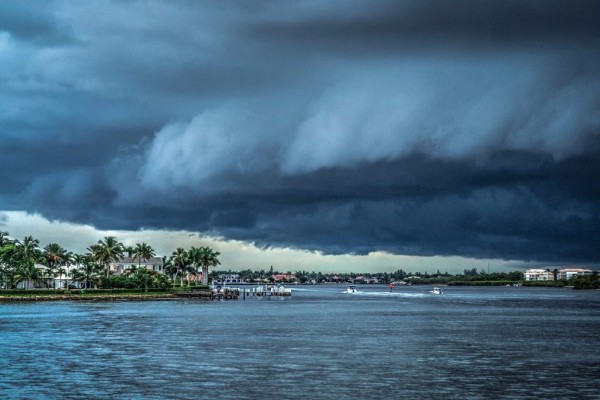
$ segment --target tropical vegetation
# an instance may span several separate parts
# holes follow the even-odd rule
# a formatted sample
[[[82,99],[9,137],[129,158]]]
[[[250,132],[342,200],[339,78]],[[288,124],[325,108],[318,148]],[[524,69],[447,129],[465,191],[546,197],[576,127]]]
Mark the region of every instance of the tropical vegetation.
[[[596,273],[589,275],[584,275],[575,277],[573,281],[573,287],[576,289],[600,289],[600,275]]]
[[[127,289],[148,291],[152,289],[166,290],[171,288],[177,281],[182,288],[185,282],[189,288],[192,283],[192,276],[194,286],[198,286],[199,269],[202,269],[203,285],[208,284],[208,268],[220,264],[218,258],[220,254],[209,247],[193,247],[187,250],[182,248],[176,249],[169,258],[163,256],[162,263],[166,275],[147,268],[145,264],[155,257],[155,250],[147,243],[138,243],[133,246],[126,246],[114,236],[107,236],[88,247],[86,253],[80,254],[70,252],[57,243],[49,243],[42,249],[39,241],[31,236],[27,236],[21,240],[11,239],[7,232],[0,232],[0,289],[21,289],[26,291],[33,288],[58,289]],[[131,264],[126,266],[122,273],[115,274],[111,267],[114,263],[122,261],[126,255],[131,259]]]
[[[462,274],[451,274],[446,272],[426,273],[409,273],[400,269],[390,273],[340,273],[332,274],[302,271],[280,273],[272,268],[268,270],[215,271],[215,267],[220,265],[220,253],[207,246],[175,249],[170,256],[162,258],[163,273],[148,269],[146,263],[156,256],[153,248],[147,243],[137,243],[133,246],[126,246],[114,236],[107,236],[88,247],[87,252],[80,254],[70,252],[58,243],[49,243],[41,249],[39,240],[27,235],[22,240],[12,239],[7,232],[0,232],[0,289],[21,289],[26,291],[32,288],[59,289],[101,289],[114,290],[121,289],[145,291],[160,290],[198,286],[198,277],[202,277],[201,285],[206,286],[210,277],[217,281],[220,274],[235,273],[245,282],[273,282],[279,274],[278,281],[303,284],[332,282],[373,283],[441,284],[454,285],[502,285],[521,284],[531,286],[572,286],[577,289],[600,289],[600,277],[596,274],[576,277],[568,281],[560,280],[541,282],[524,282],[523,271],[501,272],[487,272],[473,268],[464,270]],[[131,262],[119,274],[110,269],[115,263],[123,260],[126,255]]]

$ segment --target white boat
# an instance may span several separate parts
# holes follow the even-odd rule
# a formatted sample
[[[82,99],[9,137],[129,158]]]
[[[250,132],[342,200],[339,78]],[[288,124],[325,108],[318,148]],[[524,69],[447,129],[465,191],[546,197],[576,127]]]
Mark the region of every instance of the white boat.
[[[439,287],[434,287],[430,292],[430,293],[438,295],[443,294],[443,293],[442,289],[438,288]]]
[[[286,288],[282,285],[281,284],[277,284],[272,290],[272,293],[283,295],[290,294],[291,296],[292,289]]]
[[[356,289],[355,286],[350,286],[348,287],[346,292],[349,293],[356,293]]]

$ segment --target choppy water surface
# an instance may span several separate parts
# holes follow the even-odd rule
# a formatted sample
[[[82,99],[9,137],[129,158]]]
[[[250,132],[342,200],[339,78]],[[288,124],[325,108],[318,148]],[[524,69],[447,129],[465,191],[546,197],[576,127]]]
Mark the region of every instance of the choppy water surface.
[[[600,398],[600,292],[563,289],[515,288],[445,288],[443,296],[430,294],[427,287],[402,287],[390,294],[384,286],[358,286],[359,294],[344,294],[345,286],[304,286],[294,290],[292,298],[207,302],[185,301],[127,302],[72,302],[0,304],[0,398],[5,399],[192,399],[196,398],[247,399],[354,399],[375,398],[420,399],[438,398],[469,399]]]

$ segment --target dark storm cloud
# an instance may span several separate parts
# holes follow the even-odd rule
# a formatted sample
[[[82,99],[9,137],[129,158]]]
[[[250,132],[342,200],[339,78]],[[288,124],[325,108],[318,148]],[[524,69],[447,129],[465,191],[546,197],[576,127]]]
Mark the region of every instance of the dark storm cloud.
[[[53,16],[52,1],[40,2],[26,2],[14,1],[0,3],[0,31],[4,31],[8,32],[15,37],[23,40],[39,42],[45,44],[61,42],[70,40],[68,33],[63,26],[58,25]]]
[[[256,25],[253,31],[267,40],[275,39],[305,41],[313,46],[324,45],[365,44],[371,46],[402,48],[439,42],[440,47],[447,45],[454,47],[501,45],[522,46],[537,42],[545,42],[549,45],[565,44],[570,45],[597,45],[600,41],[600,29],[596,20],[600,9],[596,1],[584,1],[569,3],[561,0],[553,1],[488,1],[468,0],[457,3],[432,0],[421,0],[394,2],[373,0],[368,5],[352,2],[332,2],[328,13],[321,15],[314,14],[295,20],[275,20]]]
[[[364,253],[376,250],[418,255],[454,255],[547,261],[598,262],[600,223],[600,142],[600,55],[600,8],[596,2],[538,1],[373,1],[283,2],[261,1],[224,3],[135,1],[70,3],[57,0],[31,12],[20,2],[3,3],[0,15],[0,134],[2,138],[2,205],[4,209],[26,208],[51,218],[88,223],[105,229],[167,228],[196,230],[268,246],[289,246],[334,253]]]

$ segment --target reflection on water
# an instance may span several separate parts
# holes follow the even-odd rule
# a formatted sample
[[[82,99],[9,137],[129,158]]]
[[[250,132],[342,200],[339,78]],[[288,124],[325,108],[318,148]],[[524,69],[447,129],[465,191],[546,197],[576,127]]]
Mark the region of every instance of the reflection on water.
[[[440,397],[458,399],[598,398],[597,389],[600,385],[600,292],[580,292],[564,289],[514,288],[444,288],[444,295],[430,295],[430,287],[396,287],[391,294],[385,286],[358,286],[358,293],[346,294],[344,286],[312,286],[295,288],[292,297],[271,300],[260,298],[222,302],[168,301],[146,302],[75,302],[0,304],[0,342],[2,346],[0,390],[3,399],[186,399],[213,396],[222,399],[266,398],[399,398],[413,399]]]

